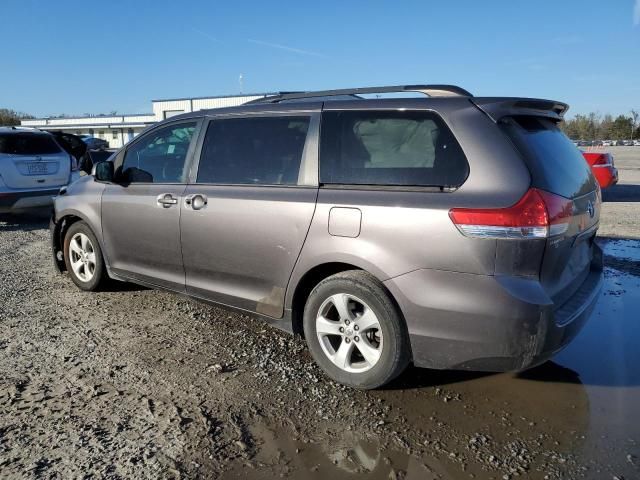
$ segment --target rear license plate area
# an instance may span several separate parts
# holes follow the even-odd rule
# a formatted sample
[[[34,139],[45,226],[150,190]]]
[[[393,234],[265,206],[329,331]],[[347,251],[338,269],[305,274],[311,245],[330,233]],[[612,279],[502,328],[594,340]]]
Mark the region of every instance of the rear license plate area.
[[[30,162],[26,164],[27,170],[27,175],[45,175],[50,173],[49,168],[49,164],[42,162]]]

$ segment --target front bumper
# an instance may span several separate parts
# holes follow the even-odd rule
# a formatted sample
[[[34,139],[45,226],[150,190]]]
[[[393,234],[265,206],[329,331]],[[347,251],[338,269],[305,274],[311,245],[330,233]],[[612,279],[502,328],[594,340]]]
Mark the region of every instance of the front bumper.
[[[0,191],[0,212],[5,213],[44,207],[53,205],[53,198],[58,194],[60,186],[53,189],[30,190]]]
[[[394,296],[404,315],[409,331],[414,365],[427,368],[487,371],[518,371],[543,363],[564,347],[579,333],[591,314],[599,296],[603,281],[601,250],[595,246],[595,253],[588,276],[576,293],[561,306],[555,306],[538,280],[533,278],[506,276],[488,276],[432,270],[418,270],[383,282]]]

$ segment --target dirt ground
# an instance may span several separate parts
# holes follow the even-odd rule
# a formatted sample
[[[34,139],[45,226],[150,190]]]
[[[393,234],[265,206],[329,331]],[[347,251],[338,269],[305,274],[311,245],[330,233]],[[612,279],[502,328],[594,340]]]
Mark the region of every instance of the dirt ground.
[[[401,479],[556,479],[561,478],[640,479],[640,324],[640,224],[636,194],[627,190],[606,193],[600,242],[606,253],[605,287],[592,319],[574,343],[545,365],[520,374],[481,374],[410,369],[387,389],[370,392],[355,391],[328,381],[313,363],[302,341],[273,329],[259,320],[167,293],[116,283],[109,291],[93,294],[81,293],[67,277],[53,274],[45,219],[21,216],[0,224],[0,478],[204,478]],[[640,147],[635,158],[618,160],[623,185],[639,186]],[[609,214],[611,205],[622,208],[623,216]]]

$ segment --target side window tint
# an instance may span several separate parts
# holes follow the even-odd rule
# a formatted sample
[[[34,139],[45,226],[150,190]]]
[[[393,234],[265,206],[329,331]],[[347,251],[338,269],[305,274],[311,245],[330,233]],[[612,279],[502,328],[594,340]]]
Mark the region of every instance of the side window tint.
[[[335,112],[323,112],[321,137],[320,178],[321,183],[330,184],[457,187],[461,185],[468,175],[469,169],[466,158],[454,136],[439,116],[431,112],[403,112],[357,111]]]
[[[184,183],[186,178],[185,163],[188,150],[196,128],[196,122],[187,122],[168,126],[151,132],[127,150],[122,167],[120,178],[125,183]]]
[[[231,184],[293,185],[297,184],[302,156],[310,120],[310,117],[264,117],[215,120],[210,123],[205,138],[196,183]]]

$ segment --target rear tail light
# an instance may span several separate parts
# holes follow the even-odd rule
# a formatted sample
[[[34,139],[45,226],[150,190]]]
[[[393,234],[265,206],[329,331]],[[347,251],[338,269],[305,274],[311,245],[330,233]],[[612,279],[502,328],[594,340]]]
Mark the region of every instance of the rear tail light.
[[[70,155],[71,170],[72,172],[80,170],[79,169],[79,167],[77,159],[73,156]]]
[[[526,193],[515,205],[506,208],[484,209],[455,208],[450,210],[449,215],[454,224],[465,236],[481,238],[501,238],[512,239],[535,238],[546,238],[564,233],[568,228],[573,209],[573,202],[569,199],[537,189],[531,188]]]

